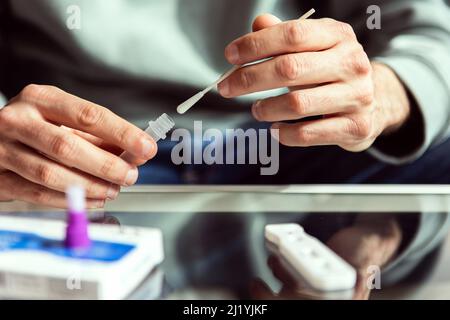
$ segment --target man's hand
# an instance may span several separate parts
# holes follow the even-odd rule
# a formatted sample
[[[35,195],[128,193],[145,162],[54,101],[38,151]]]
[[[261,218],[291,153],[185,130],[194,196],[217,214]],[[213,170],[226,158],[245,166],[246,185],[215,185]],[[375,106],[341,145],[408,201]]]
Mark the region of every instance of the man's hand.
[[[355,268],[357,272],[357,281],[354,292],[354,299],[360,300],[369,298],[371,290],[367,284],[371,275],[368,268],[371,266],[377,266],[381,269],[395,257],[402,241],[402,231],[395,217],[372,214],[363,215],[361,219],[357,221],[355,225],[341,230],[336,233],[328,240],[327,245]]]
[[[141,130],[111,112],[107,109],[76,97],[54,87],[35,85],[29,85],[0,111],[0,201],[11,200],[20,200],[55,207],[66,207],[64,192],[69,185],[78,184],[85,188],[88,199],[87,204],[89,208],[99,208],[104,206],[106,200],[116,199],[121,186],[129,186],[134,184],[138,177],[137,167],[156,155],[157,146],[154,141]],[[126,162],[118,156],[126,150],[129,159],[133,159],[133,163]]]
[[[271,128],[279,130],[279,139],[282,144],[289,146],[337,145],[349,151],[362,151],[370,147],[380,134],[392,132],[401,126],[408,118],[410,105],[404,87],[393,72],[388,67],[370,62],[350,25],[330,19],[309,20],[281,22],[278,18],[270,15],[263,15],[256,19],[253,26],[253,32],[234,41],[226,47],[225,56],[231,64],[238,65],[251,63],[268,58],[272,59],[242,67],[219,85],[219,92],[225,97],[234,97],[246,94],[278,88],[289,87],[289,93],[255,102],[252,108],[253,115],[259,121],[275,122]],[[312,116],[320,116],[320,119],[291,123],[284,123],[280,121],[305,119]]]

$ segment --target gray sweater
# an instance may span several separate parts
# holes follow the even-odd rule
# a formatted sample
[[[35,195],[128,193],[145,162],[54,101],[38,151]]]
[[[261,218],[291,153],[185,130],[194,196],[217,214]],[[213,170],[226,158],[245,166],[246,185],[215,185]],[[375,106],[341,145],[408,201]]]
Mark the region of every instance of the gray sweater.
[[[249,103],[257,97],[268,96],[274,92],[251,95],[230,101],[219,97],[217,93],[209,95],[194,112],[179,118],[174,113],[175,107],[193,93],[209,84],[230,67],[224,59],[223,50],[227,43],[248,31],[255,16],[263,12],[271,12],[285,19],[294,19],[309,9],[312,3],[299,0],[259,0],[245,1],[235,0],[219,1],[201,0],[129,1],[107,0],[15,0],[2,2],[0,12],[2,37],[0,42],[2,58],[0,91],[8,97],[15,95],[23,86],[31,82],[54,84],[73,93],[102,104],[143,128],[146,122],[164,112],[174,115],[178,126],[190,128],[193,119],[204,119],[204,127],[233,128],[249,120]],[[443,0],[351,0],[343,2],[336,0],[314,1],[317,12],[314,17],[330,17],[351,23],[370,57],[383,62],[393,68],[408,88],[421,113],[423,123],[416,128],[424,132],[413,135],[417,141],[407,144],[413,147],[393,153],[375,147],[370,152],[387,162],[400,163],[416,159],[432,145],[440,142],[448,135],[450,108],[450,10]],[[366,25],[368,5],[378,4],[382,9],[381,30],[369,30]],[[75,19],[78,7],[81,19]]]
[[[414,129],[420,131],[409,149],[394,153],[375,147],[369,151],[386,162],[401,163],[418,158],[429,148],[445,139],[449,132],[450,100],[450,17],[448,5],[442,0],[318,0],[313,2],[297,0],[163,0],[130,1],[106,0],[2,0],[0,6],[0,92],[10,99],[29,83],[52,84],[72,93],[105,106],[127,119],[142,127],[150,120],[165,112],[175,115],[175,107],[191,95],[215,80],[230,67],[224,59],[223,51],[227,43],[248,31],[255,16],[263,12],[271,12],[283,19],[295,19],[314,5],[317,11],[314,18],[329,17],[348,22],[352,25],[370,57],[389,65],[406,85],[421,116],[419,123]],[[178,127],[189,127],[194,119],[204,119],[204,127],[232,128],[250,120],[249,105],[256,97],[263,97],[275,93],[267,92],[229,100],[223,99],[216,93],[209,94],[189,115],[175,118]],[[389,267],[411,265],[436,246],[445,234],[449,216],[430,216],[421,216],[417,233],[400,259]],[[381,30],[370,30],[366,27],[367,7],[376,3],[382,7]],[[80,12],[80,29],[72,28],[78,8]]]

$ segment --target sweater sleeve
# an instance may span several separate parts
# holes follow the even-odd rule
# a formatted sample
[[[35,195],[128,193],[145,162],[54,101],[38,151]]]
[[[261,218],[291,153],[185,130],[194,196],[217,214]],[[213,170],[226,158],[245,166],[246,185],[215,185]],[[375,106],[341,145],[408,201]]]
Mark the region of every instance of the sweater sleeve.
[[[399,221],[403,231],[403,235],[406,240],[397,257],[382,269],[382,280],[385,285],[395,284],[403,279],[415,269],[427,255],[437,248],[448,235],[450,227],[450,214],[446,213],[428,212],[424,212],[416,214],[399,214]]]
[[[422,0],[420,1],[390,1],[381,6],[382,11],[381,30],[387,42],[384,50],[371,57],[373,61],[378,61],[390,67],[404,84],[409,92],[413,112],[410,120],[398,132],[386,137],[381,137],[368,152],[383,161],[394,164],[400,164],[413,161],[418,158],[429,148],[447,138],[449,133],[450,105],[450,9],[442,0]]]

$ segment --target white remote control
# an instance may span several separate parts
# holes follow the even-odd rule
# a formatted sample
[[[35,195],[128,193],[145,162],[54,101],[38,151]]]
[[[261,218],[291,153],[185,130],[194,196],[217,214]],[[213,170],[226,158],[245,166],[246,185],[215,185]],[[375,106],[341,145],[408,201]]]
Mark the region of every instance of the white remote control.
[[[350,290],[354,288],[356,281],[356,270],[333,251],[317,239],[307,234],[301,226],[297,224],[277,224],[265,226],[265,237],[272,246],[276,247],[277,253],[290,266],[289,271],[294,272],[308,283],[313,289],[321,291],[341,291]]]

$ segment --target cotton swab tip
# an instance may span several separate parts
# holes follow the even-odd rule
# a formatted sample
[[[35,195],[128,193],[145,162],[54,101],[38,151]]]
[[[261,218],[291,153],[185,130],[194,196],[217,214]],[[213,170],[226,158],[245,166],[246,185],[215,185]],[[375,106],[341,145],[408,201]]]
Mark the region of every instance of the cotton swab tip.
[[[185,113],[197,103],[205,94],[203,91],[201,91],[184,102],[177,107],[177,111],[179,114],[183,114]]]

